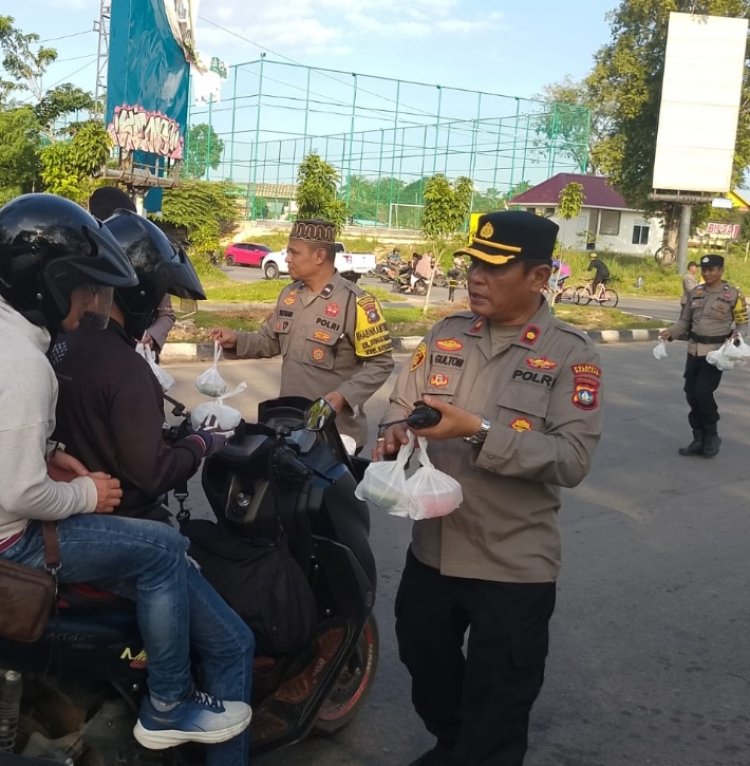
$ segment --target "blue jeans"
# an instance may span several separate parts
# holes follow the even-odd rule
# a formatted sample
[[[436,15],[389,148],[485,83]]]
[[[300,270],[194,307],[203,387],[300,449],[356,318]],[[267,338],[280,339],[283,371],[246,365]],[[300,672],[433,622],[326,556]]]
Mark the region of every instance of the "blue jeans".
[[[189,696],[193,689],[190,668],[188,625],[189,615],[187,578],[188,562],[186,551],[188,541],[175,530],[164,524],[107,515],[87,514],[72,516],[57,523],[61,562],[58,578],[60,582],[80,582],[97,583],[108,577],[131,581],[135,585],[137,622],[149,660],[149,690],[154,697],[165,702],[179,701]],[[2,554],[5,558],[39,569],[44,568],[44,550],[40,526],[32,521],[22,538]]]
[[[187,578],[190,615],[189,639],[198,677],[197,687],[223,700],[239,700],[251,703],[252,665],[255,642],[251,629],[223,599],[201,573],[194,561],[190,560]],[[242,734],[227,742],[206,747],[206,766],[246,766],[249,762],[250,733],[247,728]],[[137,596],[130,582],[104,579],[98,582],[99,587],[135,601]]]

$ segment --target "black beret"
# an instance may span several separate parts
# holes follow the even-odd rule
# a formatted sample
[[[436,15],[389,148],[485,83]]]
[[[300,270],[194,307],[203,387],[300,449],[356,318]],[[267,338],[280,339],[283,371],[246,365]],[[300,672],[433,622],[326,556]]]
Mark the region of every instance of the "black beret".
[[[720,255],[716,254],[706,254],[700,258],[700,264],[701,268],[724,267],[724,257]]]
[[[548,219],[529,212],[521,211],[499,211],[485,214],[479,217],[476,233],[468,246],[457,251],[456,254],[465,254],[493,265],[500,265],[518,261],[539,260],[551,262],[559,228],[557,224]]]
[[[89,211],[92,215],[102,221],[112,216],[117,209],[126,209],[132,212],[136,212],[136,207],[129,195],[123,190],[117,187],[105,186],[97,189],[93,192],[88,201]]]

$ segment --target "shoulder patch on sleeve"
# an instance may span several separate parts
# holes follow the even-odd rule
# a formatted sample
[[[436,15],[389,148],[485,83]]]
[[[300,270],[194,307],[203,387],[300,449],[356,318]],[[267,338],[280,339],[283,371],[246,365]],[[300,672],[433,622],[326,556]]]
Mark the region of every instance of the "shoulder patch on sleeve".
[[[389,332],[388,327],[377,299],[368,293],[363,292],[356,298],[356,314],[354,338],[355,353],[358,357],[365,358],[377,356],[392,351],[392,343]]]

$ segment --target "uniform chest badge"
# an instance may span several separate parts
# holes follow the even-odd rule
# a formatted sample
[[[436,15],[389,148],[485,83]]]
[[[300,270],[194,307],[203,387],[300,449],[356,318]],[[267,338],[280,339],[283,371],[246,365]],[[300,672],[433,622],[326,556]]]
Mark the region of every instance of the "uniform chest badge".
[[[529,325],[525,329],[522,333],[521,340],[526,343],[533,345],[537,340],[540,334],[540,330],[537,326]]]
[[[325,314],[332,317],[336,317],[340,312],[340,308],[338,304],[334,302],[327,304],[325,310]]]
[[[435,343],[436,348],[443,351],[454,352],[461,350],[464,346],[458,339],[450,337],[452,338],[446,338],[438,339]]]
[[[484,324],[484,318],[480,317],[471,326],[468,331],[469,334],[479,334],[481,331]]]
[[[537,370],[551,370],[557,368],[557,363],[547,357],[536,357],[538,358],[529,357],[524,361],[529,368]]]
[[[297,292],[292,292],[286,296],[283,301],[284,305],[290,306],[296,303],[297,297]]]
[[[312,358],[316,361],[322,361],[325,356],[325,350],[319,347],[315,347],[311,353]]]
[[[328,342],[331,338],[331,334],[327,332],[320,330],[316,330],[313,334],[313,339],[323,342]]]
[[[439,388],[445,387],[449,384],[450,380],[449,376],[442,373],[433,373],[429,379],[429,383],[432,387]]]
[[[532,425],[530,421],[526,418],[518,417],[511,421],[509,425],[514,430],[520,432],[528,431],[532,430]]]

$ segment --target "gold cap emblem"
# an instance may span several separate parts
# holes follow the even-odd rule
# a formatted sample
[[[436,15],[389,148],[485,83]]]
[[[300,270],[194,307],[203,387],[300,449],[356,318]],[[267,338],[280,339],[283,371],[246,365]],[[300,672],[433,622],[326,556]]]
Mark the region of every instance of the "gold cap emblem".
[[[489,239],[493,236],[494,232],[494,228],[490,222],[486,222],[482,227],[479,233],[483,239]]]

